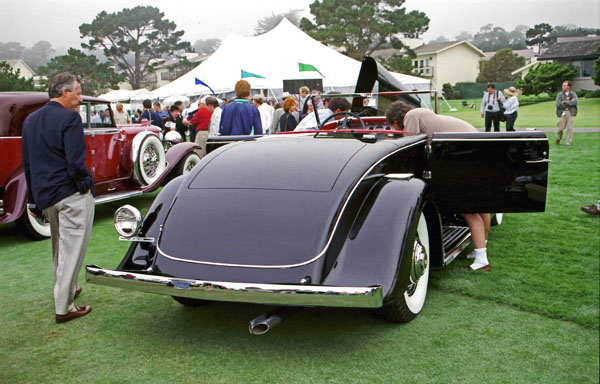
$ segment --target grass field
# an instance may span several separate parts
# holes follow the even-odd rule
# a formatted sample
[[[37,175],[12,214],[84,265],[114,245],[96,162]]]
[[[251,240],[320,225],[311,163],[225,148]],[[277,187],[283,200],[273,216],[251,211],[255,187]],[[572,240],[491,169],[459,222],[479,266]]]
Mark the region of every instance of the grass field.
[[[260,306],[217,302],[201,308],[186,308],[167,297],[85,284],[82,271],[80,281],[84,291],[76,303],[93,305],[92,314],[67,324],[54,324],[50,241],[29,242],[11,225],[0,226],[1,311],[0,316],[0,383],[163,383],[167,382],[256,383],[488,383],[597,383],[599,366],[599,250],[600,218],[587,216],[578,209],[600,199],[600,133],[575,133],[572,148],[552,144],[547,207],[544,213],[506,215],[502,226],[492,228],[488,246],[492,272],[470,273],[461,269],[468,261],[460,259],[445,269],[433,271],[427,301],[422,313],[411,323],[402,325],[383,323],[370,312],[347,309],[304,309],[264,336],[251,336],[247,329],[248,321],[269,309]],[[92,236],[85,262],[114,269],[125,253],[128,244],[119,242],[112,226],[112,215],[121,202],[98,206]],[[146,210],[156,193],[131,199],[127,202]],[[554,133],[549,132],[549,141],[554,142]]]
[[[518,109],[518,116],[515,125],[515,129],[524,128],[556,128],[557,124],[557,118],[555,112],[555,101],[550,101],[521,107]],[[452,116],[465,120],[472,124],[478,128],[484,128],[484,120],[480,115],[480,107],[481,99],[471,99],[467,101],[468,105],[474,104],[476,108],[472,109],[462,106],[462,100],[448,100],[450,106],[457,109],[457,112],[450,112],[448,105],[441,100],[441,114]],[[600,98],[584,99],[579,99],[578,112],[575,123],[575,127],[600,127]],[[501,130],[505,130],[505,123],[501,123]]]

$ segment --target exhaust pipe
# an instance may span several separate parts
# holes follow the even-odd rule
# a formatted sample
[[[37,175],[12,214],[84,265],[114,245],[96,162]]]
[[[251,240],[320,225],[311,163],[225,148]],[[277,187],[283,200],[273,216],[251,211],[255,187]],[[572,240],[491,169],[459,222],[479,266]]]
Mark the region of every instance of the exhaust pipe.
[[[252,320],[249,324],[249,330],[250,334],[255,335],[261,335],[267,332],[272,328],[280,324],[284,318],[286,318],[294,314],[298,311],[298,308],[292,307],[280,307],[270,312],[263,314]]]
[[[261,315],[249,322],[249,330],[250,334],[255,335],[261,335],[267,332],[272,328],[276,326],[281,323],[282,319],[279,315],[270,313],[266,313]]]

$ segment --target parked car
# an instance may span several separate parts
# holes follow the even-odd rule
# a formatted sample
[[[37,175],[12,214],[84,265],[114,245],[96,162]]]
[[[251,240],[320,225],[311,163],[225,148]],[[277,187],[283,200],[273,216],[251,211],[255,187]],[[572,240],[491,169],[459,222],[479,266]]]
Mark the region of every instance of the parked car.
[[[197,144],[191,143],[182,143],[174,146],[165,153],[159,128],[148,124],[115,125],[109,102],[101,99],[84,96],[80,108],[80,112],[83,123],[87,150],[86,164],[94,179],[97,204],[122,199],[157,189],[167,180],[190,171],[201,159],[193,151]],[[47,93],[23,92],[2,92],[0,99],[0,224],[15,222],[26,235],[35,239],[42,239],[51,236],[47,220],[34,218],[27,209],[27,188],[22,164],[21,147],[21,135],[23,122],[28,115],[43,106],[48,100]],[[91,118],[100,111],[108,112],[103,120]]]
[[[136,208],[124,205],[115,212],[115,227],[123,240],[132,242],[117,269],[107,269],[94,265],[86,265],[86,280],[91,283],[172,296],[183,305],[199,305],[211,301],[255,303],[289,307],[312,306],[374,308],[384,319],[394,322],[408,322],[421,312],[425,301],[431,266],[447,266],[470,244],[470,230],[459,217],[460,213],[497,212],[542,212],[545,208],[549,146],[544,132],[472,133],[438,133],[429,141],[426,135],[406,136],[404,132],[393,130],[382,116],[364,117],[349,113],[339,116],[316,132],[255,137],[220,137],[210,140],[208,148],[213,149],[188,175],[176,178],[159,193],[144,218]],[[357,82],[369,92],[376,80],[385,92],[400,88],[392,82],[385,84],[387,74],[371,61]],[[250,324],[251,333],[263,333],[279,321],[278,315],[269,314],[258,318]],[[406,102],[419,103],[414,96],[399,94]],[[367,105],[361,100],[355,101],[354,106]]]

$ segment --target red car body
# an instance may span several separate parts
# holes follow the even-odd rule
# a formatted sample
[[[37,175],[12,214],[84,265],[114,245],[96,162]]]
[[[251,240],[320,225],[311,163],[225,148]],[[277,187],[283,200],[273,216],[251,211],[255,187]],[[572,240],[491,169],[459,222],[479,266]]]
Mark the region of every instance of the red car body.
[[[121,199],[146,192],[153,191],[185,169],[183,162],[188,162],[191,157],[197,157],[193,151],[198,145],[194,143],[185,142],[172,146],[166,154],[160,142],[160,129],[154,125],[140,124],[115,125],[109,102],[101,99],[84,96],[79,110],[84,124],[85,141],[87,150],[86,165],[92,174],[95,185],[97,203],[101,203]],[[43,238],[47,235],[35,230],[31,231],[32,218],[25,214],[27,203],[27,189],[22,162],[21,141],[22,124],[27,116],[47,103],[49,99],[47,93],[27,92],[2,92],[0,96],[0,224],[15,222],[33,238]],[[144,148],[147,155],[156,155],[153,177],[145,177],[143,167],[148,161],[142,160],[144,155],[138,152]],[[102,124],[93,124],[92,113],[101,110],[108,110],[108,117]],[[150,140],[154,145],[149,149],[142,144]]]

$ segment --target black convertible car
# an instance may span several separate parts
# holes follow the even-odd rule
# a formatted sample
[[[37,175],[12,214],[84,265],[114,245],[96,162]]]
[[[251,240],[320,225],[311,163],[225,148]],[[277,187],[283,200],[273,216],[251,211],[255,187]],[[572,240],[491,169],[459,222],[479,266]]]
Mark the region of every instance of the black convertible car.
[[[87,282],[173,296],[179,302],[190,306],[209,301],[251,302],[281,306],[315,306],[376,308],[386,320],[402,322],[410,321],[422,310],[426,295],[431,265],[447,265],[470,243],[469,228],[456,217],[458,213],[481,212],[539,212],[545,209],[548,159],[548,143],[544,132],[476,133],[436,134],[431,142],[425,135],[411,136],[390,129],[383,117],[353,117],[329,123],[318,132],[247,138],[221,146],[210,153],[186,176],[176,178],[164,187],[143,219],[135,208],[126,205],[115,213],[115,225],[123,238],[133,242],[120,265],[114,271],[88,264],[86,271]],[[268,315],[265,320],[257,334],[269,328]]]

